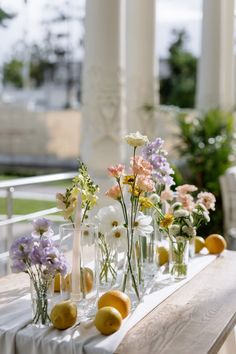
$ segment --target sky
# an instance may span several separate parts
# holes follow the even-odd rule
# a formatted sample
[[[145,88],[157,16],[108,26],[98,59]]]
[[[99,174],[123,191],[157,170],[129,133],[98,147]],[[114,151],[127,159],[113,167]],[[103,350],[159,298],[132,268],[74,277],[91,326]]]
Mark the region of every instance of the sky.
[[[171,33],[173,29],[181,29],[185,28],[189,36],[189,41],[187,45],[188,49],[198,56],[200,52],[202,7],[202,0],[157,0],[156,21],[156,44],[157,52],[161,58],[168,56],[168,47],[171,41],[172,37]],[[10,12],[17,13],[17,17],[13,20],[8,22],[8,29],[0,29],[1,48],[0,55],[0,62],[7,60],[11,55],[13,48],[17,48],[17,44],[25,38],[30,42],[41,42],[43,39],[43,26],[42,21],[50,17],[49,10],[44,6],[49,3],[59,9],[64,0],[28,0],[27,9],[24,4],[24,0],[0,0],[0,6]],[[81,28],[74,21],[72,32],[72,42],[75,43],[81,34]],[[78,14],[83,14],[83,6],[84,0],[69,0],[75,8]]]

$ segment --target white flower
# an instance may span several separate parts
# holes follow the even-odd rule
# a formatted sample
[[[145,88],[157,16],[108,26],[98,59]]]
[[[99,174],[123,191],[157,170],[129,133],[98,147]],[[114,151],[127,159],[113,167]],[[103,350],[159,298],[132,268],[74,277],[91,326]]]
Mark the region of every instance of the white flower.
[[[190,215],[188,220],[186,217],[185,222],[187,225],[187,226],[192,227],[193,225],[193,219],[191,215]]]
[[[111,230],[115,227],[119,226],[123,226],[124,222],[124,218],[122,213],[121,208],[110,205],[110,206],[100,209],[97,215],[97,219],[99,220],[99,231],[104,234],[111,232]]]
[[[169,229],[170,234],[176,236],[174,235],[178,235],[180,231],[180,226],[175,224],[174,224],[170,226]]]
[[[122,251],[126,250],[127,246],[127,231],[125,227],[123,226],[116,226],[115,228],[114,226],[110,232],[106,234],[106,240],[111,249],[116,249],[120,251]]]
[[[93,228],[90,227],[90,225],[86,224],[82,227],[81,234],[81,244],[85,246],[86,245],[91,246],[94,242],[94,233]]]
[[[199,203],[194,207],[197,208],[203,211],[207,211],[207,209],[204,204],[200,203]]]
[[[152,221],[152,217],[150,216],[145,215],[141,212],[139,212],[136,217],[134,224],[134,232],[136,236],[147,236],[153,232],[153,227],[150,225]]]
[[[185,225],[182,227],[182,231],[188,235],[188,236],[192,237],[196,236],[196,228],[191,226],[190,227],[186,225]]]
[[[174,216],[178,218],[179,217],[188,217],[190,215],[188,211],[183,209],[179,209],[175,211],[174,212]]]
[[[158,194],[154,193],[149,196],[149,200],[154,204],[156,204],[160,202],[160,196]]]
[[[141,134],[141,133],[137,131],[136,133],[130,133],[130,134],[125,136],[125,141],[130,145],[134,147],[142,146],[149,142],[148,137]]]
[[[202,214],[206,221],[207,222],[211,221],[210,220],[209,213],[208,211],[204,211],[203,214]]]
[[[182,207],[182,203],[178,202],[177,202],[173,204],[172,207],[173,210],[177,209],[181,207]]]

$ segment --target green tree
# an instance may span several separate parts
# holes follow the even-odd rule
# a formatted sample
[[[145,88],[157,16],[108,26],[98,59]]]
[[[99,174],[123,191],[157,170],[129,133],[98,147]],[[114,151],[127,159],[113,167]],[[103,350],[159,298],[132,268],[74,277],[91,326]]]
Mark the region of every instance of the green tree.
[[[1,8],[0,9],[0,26],[2,27],[6,27],[6,21],[9,20],[13,19],[16,16],[13,14],[8,13]]]
[[[160,89],[161,103],[168,105],[174,105],[183,108],[190,108],[194,107],[195,100],[196,82],[196,77],[197,59],[189,52],[185,49],[185,45],[188,38],[186,32],[183,30],[179,31],[174,31],[173,33],[175,37],[173,42],[169,48],[169,55],[168,62],[170,71],[170,75],[166,78],[161,80],[160,85]]]
[[[23,80],[22,73],[23,65],[22,61],[21,61],[17,59],[12,59],[12,60],[4,65],[3,70],[3,83],[5,84],[9,83],[18,88],[22,88],[23,86]]]

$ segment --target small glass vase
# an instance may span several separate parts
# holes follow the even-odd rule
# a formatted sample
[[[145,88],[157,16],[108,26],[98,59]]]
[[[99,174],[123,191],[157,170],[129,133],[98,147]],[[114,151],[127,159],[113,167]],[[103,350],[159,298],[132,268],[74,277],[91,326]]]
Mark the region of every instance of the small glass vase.
[[[53,294],[52,283],[52,279],[43,279],[32,280],[32,278],[30,284],[31,295],[32,311],[32,324],[40,328],[42,328],[49,325],[50,324],[49,309],[49,300],[52,296]]]
[[[154,233],[147,237],[145,236],[141,236],[139,237],[139,241],[141,252],[141,265],[142,277],[145,289],[149,284],[149,283],[153,281],[154,279],[158,274],[158,266],[156,258],[157,242],[155,239],[155,237]]]
[[[137,249],[137,244],[135,241],[130,247],[130,248],[129,252],[127,252],[125,257],[124,264],[122,282],[121,290],[127,294],[130,298],[133,306],[135,306],[141,300],[142,296],[142,291],[143,283],[142,285],[143,280],[141,272],[141,266],[138,261],[137,253],[138,247]]]
[[[115,286],[117,278],[118,264],[118,253],[117,249],[111,249],[107,243],[103,234],[99,233],[98,239],[99,251],[99,285],[102,290],[108,290],[113,287]]]
[[[170,249],[169,258],[169,271],[173,279],[179,280],[187,277],[188,270],[189,250],[189,240],[184,237],[180,236],[175,236],[177,237],[171,239],[170,242],[170,246],[169,251]]]
[[[190,258],[194,258],[195,256],[195,237],[192,237],[189,241],[189,254]]]

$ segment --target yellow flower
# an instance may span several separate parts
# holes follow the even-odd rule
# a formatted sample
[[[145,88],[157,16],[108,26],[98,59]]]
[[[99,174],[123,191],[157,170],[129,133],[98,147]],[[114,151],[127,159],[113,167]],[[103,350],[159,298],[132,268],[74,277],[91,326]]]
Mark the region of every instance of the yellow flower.
[[[123,184],[125,184],[132,185],[134,182],[134,176],[132,175],[126,175],[128,176],[124,176],[123,180]]]
[[[139,201],[140,203],[140,208],[143,212],[144,209],[148,209],[153,207],[154,206],[150,199],[146,197],[140,197]]]
[[[138,196],[142,193],[136,186],[133,191],[133,189],[132,185],[129,189],[129,193],[133,195],[135,197],[140,197]]]
[[[165,214],[163,219],[160,222],[160,226],[164,228],[167,228],[168,227],[173,223],[174,219],[174,215],[172,214]]]

